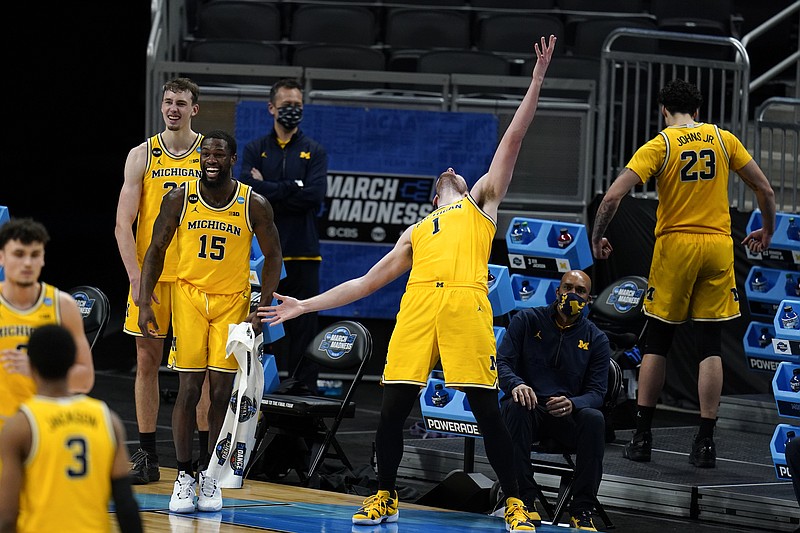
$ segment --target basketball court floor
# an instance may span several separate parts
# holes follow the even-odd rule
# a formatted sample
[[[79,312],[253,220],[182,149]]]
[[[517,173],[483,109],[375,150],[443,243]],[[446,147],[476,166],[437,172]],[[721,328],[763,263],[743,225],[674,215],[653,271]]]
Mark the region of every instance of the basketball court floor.
[[[661,423],[671,425],[659,430],[658,449],[651,464],[633,465],[619,457],[621,445],[629,435],[629,430],[617,430],[617,441],[607,446],[600,497],[616,527],[608,530],[623,533],[647,533],[795,531],[800,511],[794,502],[790,484],[777,482],[757,436],[719,430],[718,451],[723,455],[716,470],[699,472],[688,464],[681,448],[692,431],[693,416],[658,413]],[[161,464],[161,482],[135,487],[146,531],[178,533],[219,533],[261,531],[288,533],[475,532],[505,532],[504,520],[478,512],[455,512],[446,505],[421,506],[410,503],[417,500],[401,496],[399,522],[377,526],[353,526],[351,516],[366,496],[301,487],[293,473],[282,479],[264,481],[246,480],[243,489],[223,489],[224,507],[220,513],[169,514],[168,505],[175,476],[175,461],[170,422],[172,405],[166,394],[159,413],[157,435]],[[422,418],[418,408],[413,410],[407,423],[404,457],[397,485],[421,496],[434,489],[447,473],[462,466],[464,439],[415,439],[410,427]],[[377,383],[364,381],[356,395],[357,417],[345,420],[337,435],[355,467],[368,467],[372,458],[372,444],[379,414],[381,391]],[[124,421],[128,436],[128,448],[132,453],[138,446],[133,396],[134,372],[99,371],[92,395],[108,402]],[[492,477],[478,438],[475,448],[475,471]],[[563,523],[555,526],[545,522],[537,532],[570,531]],[[161,388],[176,391],[177,381],[162,373]],[[599,530],[604,530],[602,519],[594,518]],[[756,449],[755,460],[746,450]],[[701,506],[693,516],[691,505]],[[713,520],[703,519],[713,513]]]

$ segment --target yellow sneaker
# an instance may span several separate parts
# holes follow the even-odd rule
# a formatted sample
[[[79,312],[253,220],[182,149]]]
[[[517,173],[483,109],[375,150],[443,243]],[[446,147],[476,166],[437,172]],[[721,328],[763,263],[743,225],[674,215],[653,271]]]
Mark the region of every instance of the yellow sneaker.
[[[585,531],[598,531],[594,525],[592,519],[591,513],[588,511],[581,511],[570,517],[570,527]]]
[[[516,498],[510,497],[506,499],[505,515],[506,529],[509,531],[535,531],[536,528],[533,522],[533,518],[522,501]]]
[[[397,521],[399,516],[397,491],[390,492],[385,490],[378,490],[376,494],[365,499],[361,508],[352,516],[352,523],[360,525],[375,525],[385,522],[389,523]]]

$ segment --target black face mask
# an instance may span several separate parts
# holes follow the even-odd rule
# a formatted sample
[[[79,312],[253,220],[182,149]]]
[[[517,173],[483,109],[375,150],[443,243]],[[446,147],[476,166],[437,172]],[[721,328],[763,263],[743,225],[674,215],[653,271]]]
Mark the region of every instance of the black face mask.
[[[560,311],[566,316],[570,318],[578,316],[583,310],[587,302],[580,296],[575,293],[571,292],[561,294],[557,304]]]
[[[290,105],[279,108],[278,111],[277,122],[288,130],[291,130],[298,126],[302,120],[303,112],[303,108],[298,105]]]

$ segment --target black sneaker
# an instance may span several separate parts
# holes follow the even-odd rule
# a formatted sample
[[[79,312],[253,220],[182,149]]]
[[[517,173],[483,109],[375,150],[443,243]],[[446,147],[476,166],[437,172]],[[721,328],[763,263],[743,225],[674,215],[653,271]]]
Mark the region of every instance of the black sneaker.
[[[592,518],[591,512],[587,511],[581,511],[575,513],[570,519],[570,527],[580,530],[589,531],[597,531],[597,530],[593,523]]]
[[[622,456],[636,462],[648,462],[651,460],[652,434],[650,431],[645,431],[640,433],[634,433],[632,440],[625,445]]]
[[[701,468],[715,468],[716,454],[715,445],[713,439],[709,437],[704,438],[697,441],[695,436],[695,439],[692,444],[692,449],[689,458],[689,462],[695,466]]]
[[[131,467],[128,475],[133,485],[141,485],[160,480],[159,464],[156,457],[147,453],[146,451],[140,448],[131,457]]]

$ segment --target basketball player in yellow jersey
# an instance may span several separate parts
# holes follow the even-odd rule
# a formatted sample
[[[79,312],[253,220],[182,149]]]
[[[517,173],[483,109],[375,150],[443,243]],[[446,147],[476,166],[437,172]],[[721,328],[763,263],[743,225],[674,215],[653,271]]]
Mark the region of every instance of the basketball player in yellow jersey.
[[[639,462],[651,461],[652,419],[665,378],[666,358],[677,323],[693,320],[700,351],[698,390],[701,417],[699,430],[691,445],[690,462],[698,467],[715,467],[716,454],[713,434],[723,382],[721,355],[721,322],[739,317],[728,194],[729,171],[734,170],[754,192],[762,213],[763,227],[750,233],[742,242],[755,254],[768,249],[775,226],[774,193],[766,177],[739,140],[732,134],[714,125],[696,122],[703,97],[695,86],[683,80],[672,80],[661,89],[658,100],[666,128],[639,149],[610,187],[597,211],[592,238],[593,255],[600,260],[608,258],[613,249],[604,234],[622,199],[635,186],[655,177],[659,195],[655,235],[656,239],[643,310],[649,318],[644,356],[640,367],[636,432],[624,450],[624,457]]]
[[[273,294],[282,304],[260,308],[259,313],[267,323],[278,324],[307,312],[324,310],[347,304],[371,294],[411,269],[390,342],[382,379],[384,387],[381,415],[376,437],[378,472],[378,493],[366,499],[352,519],[354,524],[376,524],[396,521],[398,517],[396,478],[403,451],[403,425],[434,365],[441,360],[446,386],[464,389],[484,439],[487,456],[507,497],[505,516],[507,528],[512,531],[533,531],[540,517],[534,510],[528,511],[521,500],[512,461],[514,452],[511,439],[499,412],[492,309],[488,300],[487,275],[491,245],[496,229],[497,209],[507,192],[522,142],[536,111],[540,89],[557,39],[551,35],[548,44],[543,36],[535,48],[537,59],[529,88],[499,144],[487,173],[469,189],[464,178],[451,167],[440,175],[436,184],[435,210],[416,224],[405,230],[392,250],[361,277],[347,281],[317,296],[304,300]]]
[[[207,464],[200,464],[198,499],[195,507],[195,482],[191,461],[191,448],[195,408],[199,400],[204,376],[208,370],[211,406],[208,413],[210,435],[217,437],[223,424],[237,367],[235,358],[226,359],[226,346],[229,324],[237,324],[248,319],[259,332],[262,326],[255,313],[248,317],[250,296],[249,267],[251,243],[255,234],[265,258],[262,274],[263,285],[260,304],[276,289],[280,275],[282,260],[280,243],[271,205],[266,199],[232,177],[232,169],[236,159],[236,140],[225,131],[212,131],[204,138],[201,150],[201,178],[166,194],[153,229],[153,238],[145,256],[141,279],[139,326],[145,336],[157,336],[160,324],[149,300],[163,267],[168,245],[177,240],[178,261],[173,304],[174,351],[170,356],[170,366],[179,372],[179,386],[172,417],[178,474],[170,504],[171,512],[218,511],[222,508],[222,497],[217,481],[206,475]],[[216,447],[216,441],[209,442],[209,453]]]
[[[0,456],[4,465],[0,479],[0,531],[32,532],[61,531],[96,533],[110,531],[109,502],[113,495],[120,530],[124,533],[142,532],[138,508],[127,477],[128,463],[124,428],[118,416],[103,402],[84,395],[73,395],[68,388],[67,375],[75,360],[76,349],[70,332],[59,325],[47,325],[36,329],[30,337],[28,353],[32,374],[37,386],[37,395],[25,401],[0,434]]]
[[[139,293],[141,266],[152,235],[152,230],[163,196],[168,191],[200,176],[199,153],[202,135],[192,130],[192,119],[199,111],[199,87],[188,78],[177,78],[165,83],[162,93],[161,111],[165,129],[132,149],[126,160],[123,184],[118,201],[115,232],[119,250],[130,284],[124,331],[135,337],[137,360],[135,384],[135,400],[140,446],[132,458],[131,478],[135,484],[143,484],[160,479],[155,435],[160,400],[158,374],[164,351],[164,340],[168,333],[172,308],[171,290],[175,277],[177,254],[174,245],[168,250],[162,274],[153,294],[153,308],[161,327],[154,338],[143,337],[138,327]],[[198,412],[199,425],[202,430],[206,429],[204,412]],[[131,228],[136,222],[136,238]]]
[[[36,328],[48,324],[61,324],[70,331],[78,350],[76,361],[68,376],[68,384],[72,392],[89,392],[94,385],[94,369],[90,347],[85,335],[82,316],[74,299],[68,294],[38,280],[44,265],[45,246],[49,240],[48,232],[42,224],[29,218],[11,219],[0,228],[0,266],[4,267],[5,281],[0,284],[0,430],[8,418],[15,414],[20,404],[35,393],[35,385],[31,376],[26,349],[30,335]]]

